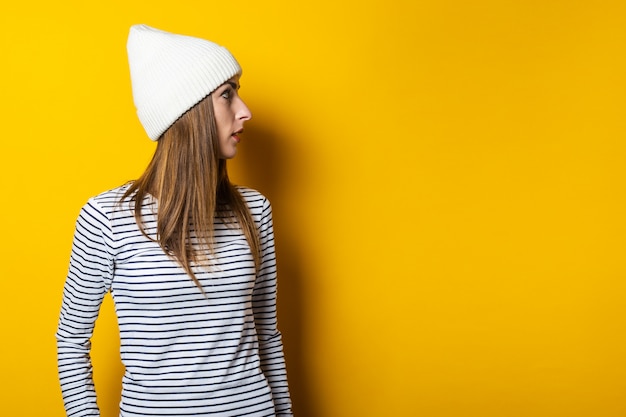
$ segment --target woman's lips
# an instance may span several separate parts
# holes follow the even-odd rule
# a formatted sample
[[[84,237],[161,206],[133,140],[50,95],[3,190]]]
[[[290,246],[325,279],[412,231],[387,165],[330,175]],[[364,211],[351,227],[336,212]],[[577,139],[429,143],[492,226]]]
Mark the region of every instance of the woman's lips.
[[[241,140],[239,136],[242,132],[243,134],[243,129],[241,129],[235,132],[231,135],[233,138],[237,143],[241,141]]]

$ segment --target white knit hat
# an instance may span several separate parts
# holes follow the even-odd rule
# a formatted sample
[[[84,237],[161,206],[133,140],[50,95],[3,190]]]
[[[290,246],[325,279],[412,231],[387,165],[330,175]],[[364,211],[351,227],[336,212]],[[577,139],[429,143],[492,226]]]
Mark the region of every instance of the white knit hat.
[[[127,45],[133,96],[139,119],[150,138],[155,141],[180,117],[191,108],[225,82],[242,71],[240,66],[227,49],[209,41],[193,37],[169,33],[144,25],[134,25],[130,29]]]

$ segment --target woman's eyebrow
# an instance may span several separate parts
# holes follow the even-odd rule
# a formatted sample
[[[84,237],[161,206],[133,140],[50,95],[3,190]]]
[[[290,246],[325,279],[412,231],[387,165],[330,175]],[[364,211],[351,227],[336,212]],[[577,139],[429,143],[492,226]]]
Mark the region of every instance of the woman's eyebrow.
[[[233,89],[238,90],[240,86],[236,83],[232,81],[228,81],[224,84],[229,84]]]

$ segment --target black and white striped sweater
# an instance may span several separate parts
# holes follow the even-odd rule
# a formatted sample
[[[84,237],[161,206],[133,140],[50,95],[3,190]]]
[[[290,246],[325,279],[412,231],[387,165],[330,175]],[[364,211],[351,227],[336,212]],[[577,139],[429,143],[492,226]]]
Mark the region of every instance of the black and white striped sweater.
[[[106,293],[111,290],[119,325],[122,361],[125,367],[119,417],[152,416],[292,416],[281,338],[276,319],[276,266],[271,205],[259,192],[246,188],[239,189],[248,205],[259,231],[262,254],[260,272],[256,274],[248,243],[240,229],[226,226],[219,221],[215,223],[215,258],[210,270],[194,270],[207,295],[204,295],[179,265],[162,251],[158,244],[144,236],[136,223],[129,202],[118,203],[126,185],[94,197],[83,207],[77,220],[68,274],[65,285],[57,335],[59,376],[67,415],[73,417],[99,415],[91,372],[90,341],[100,306]],[[146,233],[155,237],[157,201],[148,195],[141,204]]]

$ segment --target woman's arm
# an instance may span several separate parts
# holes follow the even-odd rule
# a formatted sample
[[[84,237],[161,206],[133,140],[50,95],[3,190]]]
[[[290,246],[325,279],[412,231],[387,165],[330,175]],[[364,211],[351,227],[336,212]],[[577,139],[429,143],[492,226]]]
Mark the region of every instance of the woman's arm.
[[[276,301],[277,293],[277,283],[276,264],[271,206],[268,200],[264,200],[263,209],[259,227],[261,250],[261,265],[256,281],[253,296],[253,306],[255,322],[260,348],[261,367],[270,385],[275,405],[277,416],[292,416],[291,403],[288,386],[281,334],[277,327]]]
[[[109,222],[94,200],[90,200],[82,209],[76,223],[69,268],[64,288],[61,311],[56,335],[57,341],[58,369],[61,388],[67,416],[75,417],[90,416],[99,416],[99,410],[96,401],[96,395],[92,375],[92,367],[90,358],[91,338],[101,303],[110,286],[111,278],[113,274],[113,258],[110,251],[111,237]]]

